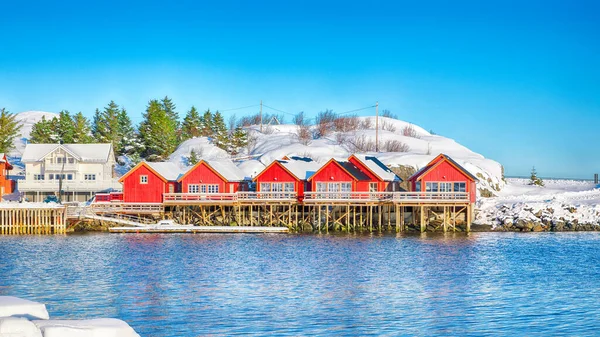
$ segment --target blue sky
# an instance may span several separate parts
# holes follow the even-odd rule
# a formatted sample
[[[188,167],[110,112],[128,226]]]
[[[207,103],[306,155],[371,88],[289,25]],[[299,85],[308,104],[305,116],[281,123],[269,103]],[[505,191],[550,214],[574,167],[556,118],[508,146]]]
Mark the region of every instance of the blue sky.
[[[600,4],[594,1],[371,1],[365,2],[331,1],[179,1],[1,2],[0,8],[0,106],[15,112],[30,110],[83,112],[88,116],[111,100],[126,107],[137,123],[149,99],[172,96],[182,115],[192,104],[201,109],[221,110],[256,104],[262,99],[267,105],[293,113],[300,111],[313,115],[327,108],[340,112],[372,105],[375,101],[401,118],[448,137],[505,165],[506,175],[527,175],[534,164],[541,176],[588,178],[600,170],[600,157],[595,153],[600,143],[600,22],[597,18]],[[256,108],[225,113],[253,113]],[[360,114],[375,114],[367,109]]]

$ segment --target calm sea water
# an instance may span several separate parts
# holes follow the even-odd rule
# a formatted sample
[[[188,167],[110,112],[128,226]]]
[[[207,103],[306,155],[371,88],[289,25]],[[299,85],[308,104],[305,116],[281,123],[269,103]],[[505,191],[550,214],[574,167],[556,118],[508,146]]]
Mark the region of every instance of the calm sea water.
[[[470,235],[460,234],[411,236],[311,235],[119,235],[100,234],[59,236],[0,237],[0,294],[18,296],[46,303],[52,318],[116,317],[128,321],[142,336],[261,335],[441,335],[479,336],[484,335],[596,335],[600,333],[600,233],[475,233]]]

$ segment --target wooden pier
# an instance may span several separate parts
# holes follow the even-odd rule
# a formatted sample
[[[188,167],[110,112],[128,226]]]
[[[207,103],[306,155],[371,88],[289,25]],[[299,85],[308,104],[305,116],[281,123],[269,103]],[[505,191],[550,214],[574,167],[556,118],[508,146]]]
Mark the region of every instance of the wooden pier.
[[[171,226],[155,226],[133,227],[114,227],[109,229],[109,232],[114,233],[190,233],[194,234],[199,233],[237,233],[260,234],[270,233],[273,234],[289,233],[289,228],[285,227],[259,227],[237,226],[201,226],[179,225],[173,225]]]
[[[17,205],[8,205],[0,207],[0,235],[14,235],[37,234],[65,234],[67,227],[67,220],[66,207],[63,206],[59,207],[19,204]]]
[[[299,200],[294,192],[239,192],[235,193],[164,193],[164,204],[118,204],[111,203],[104,206],[94,205],[96,211],[131,214],[142,218],[146,215],[154,214],[162,219],[172,219],[179,223],[200,226],[241,226],[286,227],[292,230],[339,231],[393,231],[400,232],[408,229],[420,231],[469,231],[472,218],[473,206],[467,193],[457,192],[308,192]]]

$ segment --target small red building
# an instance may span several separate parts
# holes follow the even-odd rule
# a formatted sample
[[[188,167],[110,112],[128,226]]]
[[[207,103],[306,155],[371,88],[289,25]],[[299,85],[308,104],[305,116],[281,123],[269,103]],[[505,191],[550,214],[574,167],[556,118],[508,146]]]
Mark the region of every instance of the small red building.
[[[312,175],[308,180],[311,184],[311,190],[314,192],[368,192],[372,189],[376,189],[376,182],[372,183],[371,179],[356,166],[352,163],[347,161],[339,161],[331,159]]]
[[[7,194],[11,194],[14,189],[14,181],[9,179],[8,180],[9,171],[13,169],[13,166],[9,162],[5,154],[0,152],[0,201],[2,196]]]
[[[118,180],[123,184],[124,203],[163,203],[163,193],[175,193],[179,192],[177,181],[182,173],[180,168],[176,164],[168,162],[141,162],[133,168]]]
[[[273,193],[281,192],[296,193],[299,201],[303,200],[305,192],[311,191],[310,185],[307,179],[319,169],[319,165],[314,161],[304,158],[296,160],[287,158],[287,160],[275,160],[255,177],[253,180],[256,184],[256,192],[275,192]]]
[[[370,180],[369,187],[369,192],[390,192],[399,191],[400,187],[399,185],[402,181],[396,174],[378,159],[376,157],[352,154],[347,160],[356,167],[363,173],[368,176]]]
[[[184,174],[177,180],[181,187],[181,193],[235,193],[244,189],[244,174],[231,160],[201,160]]]
[[[411,191],[426,192],[464,192],[468,193],[470,202],[473,203],[476,201],[476,183],[478,179],[448,156],[444,154],[440,154],[424,167],[409,178]]]

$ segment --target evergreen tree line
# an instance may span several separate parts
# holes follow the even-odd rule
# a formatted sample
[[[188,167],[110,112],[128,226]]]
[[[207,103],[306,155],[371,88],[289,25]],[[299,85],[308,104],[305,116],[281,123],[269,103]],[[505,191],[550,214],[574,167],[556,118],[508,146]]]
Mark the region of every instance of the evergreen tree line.
[[[235,156],[247,143],[247,133],[241,127],[227,128],[223,115],[218,111],[214,113],[208,110],[201,114],[193,105],[180,124],[175,103],[169,97],[160,100],[154,99],[149,102],[144,113],[142,122],[135,128],[125,109],[112,101],[102,110],[96,109],[92,122],[85,118],[81,112],[74,115],[67,111],[60,111],[59,116],[48,120],[44,118],[34,125],[30,137],[30,143],[78,143],[82,144],[97,142],[113,144],[114,150],[117,155],[128,155],[135,163],[142,158],[151,161],[158,161],[165,160],[177,147],[181,142],[196,137],[209,137],[215,145]]]

